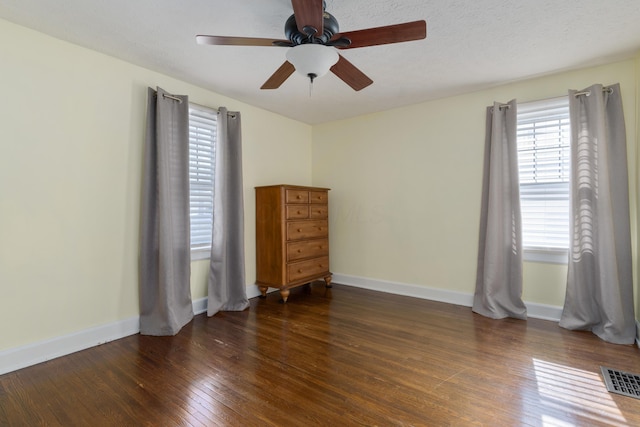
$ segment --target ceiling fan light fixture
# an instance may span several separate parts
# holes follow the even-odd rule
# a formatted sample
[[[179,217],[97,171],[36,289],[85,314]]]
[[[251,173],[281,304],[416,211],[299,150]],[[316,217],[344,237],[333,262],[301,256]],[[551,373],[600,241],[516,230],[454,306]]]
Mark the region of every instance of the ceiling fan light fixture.
[[[329,70],[338,60],[339,56],[335,48],[319,44],[313,44],[309,43],[295,46],[289,49],[286,54],[287,60],[293,65],[297,72],[313,80],[326,74]]]

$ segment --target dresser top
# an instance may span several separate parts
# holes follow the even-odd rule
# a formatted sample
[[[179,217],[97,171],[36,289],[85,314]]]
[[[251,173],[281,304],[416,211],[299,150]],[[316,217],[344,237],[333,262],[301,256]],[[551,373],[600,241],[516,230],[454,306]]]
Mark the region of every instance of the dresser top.
[[[283,188],[301,190],[313,191],[324,190],[328,191],[331,189],[327,188],[319,187],[304,186],[296,185],[280,184],[276,184],[278,185],[260,186],[255,187],[256,189],[265,188]]]

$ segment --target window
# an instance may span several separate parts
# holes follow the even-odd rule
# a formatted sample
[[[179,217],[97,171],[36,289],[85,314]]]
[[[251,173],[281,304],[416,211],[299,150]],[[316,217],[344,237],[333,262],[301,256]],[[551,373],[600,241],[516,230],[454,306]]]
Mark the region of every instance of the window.
[[[570,169],[570,123],[568,97],[519,104],[517,118],[517,136],[524,256],[524,260],[566,263],[569,243],[569,191]]]
[[[190,104],[189,109],[189,173],[190,195],[190,220],[191,260],[210,258],[213,217],[215,149],[217,138],[217,111],[196,105]]]

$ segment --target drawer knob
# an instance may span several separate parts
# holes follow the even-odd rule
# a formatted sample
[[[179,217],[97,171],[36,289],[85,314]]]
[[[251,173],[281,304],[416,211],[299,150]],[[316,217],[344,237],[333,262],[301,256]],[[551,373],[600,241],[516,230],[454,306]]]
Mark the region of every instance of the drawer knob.
[[[299,268],[298,273],[302,273],[303,271],[304,270],[300,269]]]
[[[299,253],[303,252],[299,249],[296,251]]]
[[[298,232],[302,232],[302,229],[300,228],[297,229]]]
[[[301,211],[299,210],[298,209],[297,214],[301,214]]]

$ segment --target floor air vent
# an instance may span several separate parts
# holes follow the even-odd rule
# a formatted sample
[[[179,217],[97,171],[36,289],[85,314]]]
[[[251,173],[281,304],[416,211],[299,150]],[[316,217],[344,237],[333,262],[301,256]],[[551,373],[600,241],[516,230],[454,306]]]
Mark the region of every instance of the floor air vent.
[[[604,378],[607,390],[610,392],[640,399],[640,375],[625,372],[601,366],[601,370]]]

